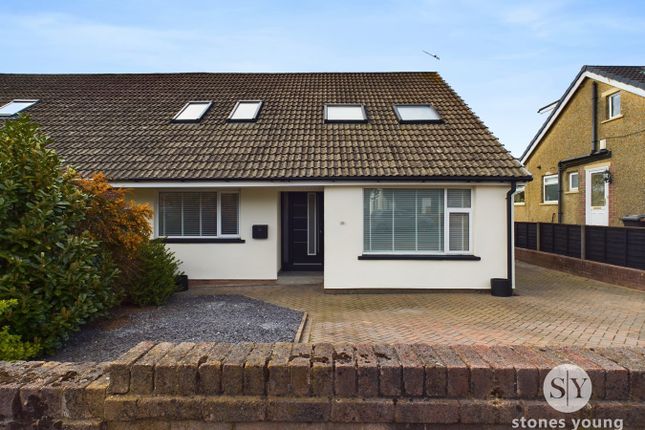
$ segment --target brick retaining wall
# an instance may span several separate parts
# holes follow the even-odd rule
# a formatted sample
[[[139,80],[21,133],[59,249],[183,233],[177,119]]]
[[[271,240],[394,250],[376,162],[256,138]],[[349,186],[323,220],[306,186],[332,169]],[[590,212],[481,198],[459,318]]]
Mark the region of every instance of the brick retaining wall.
[[[85,429],[114,428],[180,429],[216,425],[223,429],[261,428],[278,429],[299,423],[304,428],[325,422],[334,428],[353,428],[365,423],[380,423],[377,428],[401,428],[405,424],[427,423],[442,424],[446,428],[509,427],[514,418],[623,418],[626,428],[643,426],[645,422],[645,348],[563,348],[460,346],[313,344],[210,344],[142,342],[112,363],[0,362],[0,428],[81,428]],[[566,362],[577,364],[587,371],[593,383],[592,402],[575,414],[559,414],[545,403],[541,390],[543,379],[551,368]]]
[[[645,291],[645,271],[637,269],[613,265],[555,254],[515,247],[515,255],[518,260],[544,267],[551,269],[562,271],[576,275],[589,278],[600,281]]]

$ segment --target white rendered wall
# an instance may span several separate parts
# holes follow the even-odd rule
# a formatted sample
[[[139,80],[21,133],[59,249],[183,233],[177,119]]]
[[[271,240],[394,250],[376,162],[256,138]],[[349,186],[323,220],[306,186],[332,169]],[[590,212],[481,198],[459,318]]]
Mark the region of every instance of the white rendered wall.
[[[192,279],[276,279],[280,264],[280,249],[279,210],[280,202],[278,189],[272,188],[242,188],[240,192],[240,236],[246,243],[172,243],[167,245],[182,262],[181,269]],[[148,204],[155,210],[159,189],[135,189],[130,192],[134,200]],[[251,239],[252,224],[268,224],[269,239]],[[152,227],[156,236],[156,226]]]
[[[481,257],[481,261],[393,260],[357,260],[363,250],[363,187],[325,187],[324,213],[325,221],[324,232],[325,238],[324,283],[325,289],[360,288],[451,289],[490,289],[490,278],[505,278],[507,274],[506,259],[506,194],[510,185],[492,186],[491,185],[473,187],[473,241],[472,246],[474,255]]]

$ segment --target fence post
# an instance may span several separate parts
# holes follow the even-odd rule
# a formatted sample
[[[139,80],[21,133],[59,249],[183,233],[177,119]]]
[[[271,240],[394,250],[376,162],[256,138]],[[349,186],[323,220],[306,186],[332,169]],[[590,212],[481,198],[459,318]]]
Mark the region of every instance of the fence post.
[[[540,222],[537,222],[536,225],[536,250],[539,251],[540,251],[541,248],[540,243],[540,233],[541,229],[540,226]]]
[[[580,225],[581,231],[581,237],[580,244],[581,248],[580,250],[581,260],[585,260],[586,258],[586,226],[587,225],[584,224]]]

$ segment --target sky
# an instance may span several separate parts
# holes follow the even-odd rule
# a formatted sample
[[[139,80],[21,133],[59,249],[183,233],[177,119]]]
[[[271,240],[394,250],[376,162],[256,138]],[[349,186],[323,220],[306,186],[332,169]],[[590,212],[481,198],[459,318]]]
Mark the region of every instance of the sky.
[[[108,0],[4,0],[0,6],[0,20],[5,38],[0,56],[0,73],[60,73],[221,71],[270,72],[325,71],[438,71],[513,154],[519,157],[546,117],[536,110],[560,97],[583,65],[645,65],[645,2],[641,0],[626,1],[566,0],[515,1],[509,0],[398,0],[251,1],[139,0],[122,1]],[[423,50],[439,55],[440,61],[425,54]]]

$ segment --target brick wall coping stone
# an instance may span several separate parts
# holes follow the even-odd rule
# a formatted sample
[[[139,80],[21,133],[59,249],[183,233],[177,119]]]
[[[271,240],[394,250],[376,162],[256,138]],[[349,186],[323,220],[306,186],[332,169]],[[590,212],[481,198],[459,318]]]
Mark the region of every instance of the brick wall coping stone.
[[[0,428],[117,428],[137,425],[154,429],[188,428],[216,423],[224,428],[242,428],[250,422],[261,428],[286,428],[287,424],[332,423],[347,426],[379,423],[385,428],[396,428],[404,424],[436,423],[452,428],[483,425],[508,427],[514,418],[623,418],[626,428],[641,428],[645,422],[645,347],[600,348],[508,346],[339,344],[170,343],[142,342],[111,363],[0,362]],[[560,414],[546,404],[542,392],[542,383],[550,368],[562,363],[573,363],[585,369],[593,384],[593,398],[586,407],[574,414]]]

